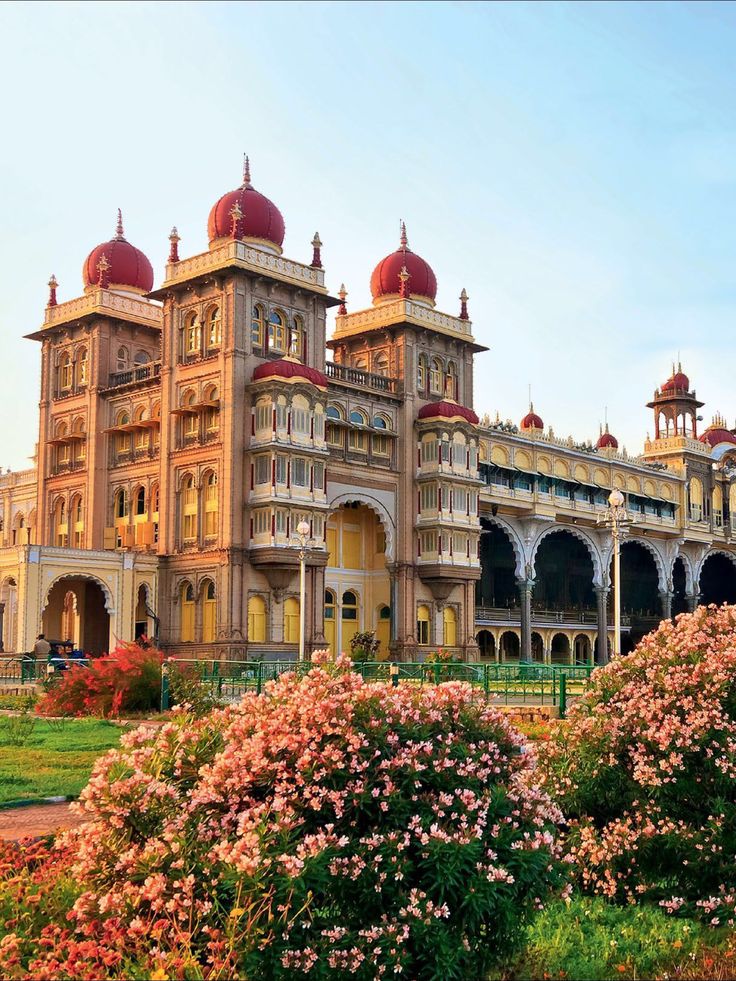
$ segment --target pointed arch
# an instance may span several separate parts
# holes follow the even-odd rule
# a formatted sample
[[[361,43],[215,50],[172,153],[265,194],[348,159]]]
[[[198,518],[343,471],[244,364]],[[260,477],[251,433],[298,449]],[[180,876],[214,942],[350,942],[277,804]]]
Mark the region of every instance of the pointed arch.
[[[331,509],[336,511],[343,505],[355,502],[363,504],[376,513],[383,527],[386,539],[385,557],[387,563],[393,562],[395,554],[395,523],[384,504],[376,498],[361,489],[340,494],[330,499],[329,504]]]
[[[516,564],[516,578],[522,578],[525,574],[525,556],[523,543],[515,527],[508,521],[497,516],[489,516],[484,514],[481,521],[494,525],[502,530],[507,536],[510,541],[513,551]]]
[[[666,569],[664,557],[649,538],[642,537],[631,536],[622,541],[622,548],[627,543],[635,543],[645,548],[652,556],[654,560],[657,572],[658,580],[658,588],[660,592],[666,592],[668,588],[668,584],[671,574],[671,569]]]

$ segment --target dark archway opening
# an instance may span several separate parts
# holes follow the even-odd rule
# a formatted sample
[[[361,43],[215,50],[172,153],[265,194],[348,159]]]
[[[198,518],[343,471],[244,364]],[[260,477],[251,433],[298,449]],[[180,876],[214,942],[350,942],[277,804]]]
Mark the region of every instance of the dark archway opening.
[[[493,659],[495,656],[495,641],[492,633],[487,630],[480,630],[476,638],[478,643],[481,659]]]
[[[63,641],[70,640],[87,654],[99,655],[109,650],[110,619],[106,608],[104,591],[96,581],[80,577],[71,577],[60,580],[51,588],[43,615],[43,631],[49,640]],[[74,611],[76,622],[75,632],[78,636],[66,637],[63,632],[70,630],[70,609]]]
[[[662,618],[658,571],[654,557],[646,547],[635,541],[627,541],[622,544],[620,560],[621,568],[621,615],[629,619],[628,632],[625,625],[622,631],[621,644],[621,654],[630,653],[643,637],[658,626]],[[613,582],[613,563],[611,563],[610,575]],[[612,620],[612,609],[609,613],[609,620]]]
[[[699,584],[701,605],[707,605],[712,604],[721,605],[725,603],[731,604],[736,603],[736,565],[723,554],[717,553],[707,557],[702,567]]]
[[[673,587],[672,612],[673,617],[688,611],[687,598],[687,583],[685,565],[681,557],[678,557],[675,561],[673,567],[672,579]]]
[[[542,663],[544,662],[544,645],[542,636],[538,632],[533,632],[531,638],[532,661]]]
[[[480,540],[481,577],[476,584],[476,605],[497,608],[505,608],[518,607],[519,601],[516,580],[516,560],[510,539],[502,528],[485,520],[481,520],[483,529]]]
[[[593,583],[594,569],[590,554],[585,544],[569,532],[559,531],[547,535],[541,542],[537,551],[535,563],[536,580],[533,595],[533,606],[538,609],[561,611],[595,611],[596,605]]]

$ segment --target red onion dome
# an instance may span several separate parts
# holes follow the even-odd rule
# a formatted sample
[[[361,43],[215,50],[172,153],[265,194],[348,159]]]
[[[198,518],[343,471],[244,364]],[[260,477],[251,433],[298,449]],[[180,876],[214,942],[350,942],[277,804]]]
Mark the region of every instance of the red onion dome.
[[[245,161],[243,183],[240,187],[223,195],[218,200],[211,209],[208,220],[208,237],[211,244],[220,239],[250,239],[268,243],[281,250],[285,234],[285,225],[283,217],[275,204],[262,194],[254,189],[251,183],[249,161],[246,156]]]
[[[305,381],[325,390],[328,385],[327,377],[317,369],[307,366],[287,356],[281,359],[263,362],[255,368],[252,376],[254,382],[277,378],[289,382],[301,382]]]
[[[434,306],[437,290],[437,282],[434,272],[427,262],[408,248],[405,223],[401,223],[400,248],[382,259],[375,268],[371,276],[370,286],[374,302],[387,298],[402,296],[427,300]]]
[[[678,369],[675,373],[673,364],[673,374],[661,387],[661,392],[670,392],[675,390],[689,392],[690,388],[690,381],[687,375],[682,372],[680,364]]]
[[[609,431],[607,423],[604,431],[602,431],[596,444],[597,449],[618,449],[619,446],[618,441]]]
[[[422,420],[433,419],[443,419],[457,421],[464,421],[473,424],[478,424],[478,417],[474,411],[459,404],[451,400],[443,400],[438,402],[425,405],[419,410],[417,418]]]
[[[520,428],[523,430],[537,429],[542,430],[544,429],[544,424],[542,418],[534,412],[533,405],[530,403],[530,410],[521,421]]]
[[[82,272],[85,289],[91,289],[99,287],[147,293],[153,289],[154,277],[152,265],[144,253],[125,240],[121,211],[119,210],[115,237],[110,240],[95,247],[90,253],[84,263]]]
[[[711,423],[699,438],[701,442],[708,444],[712,447],[722,443],[727,443],[736,444],[736,435],[727,429],[726,420],[718,413]]]

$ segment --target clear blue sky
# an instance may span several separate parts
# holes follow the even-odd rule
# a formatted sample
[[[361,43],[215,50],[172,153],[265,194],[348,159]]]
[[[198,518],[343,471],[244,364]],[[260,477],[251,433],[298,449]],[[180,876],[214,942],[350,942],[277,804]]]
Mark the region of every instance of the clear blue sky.
[[[399,218],[407,220],[410,245],[433,265],[439,282],[438,308],[456,313],[461,286],[467,287],[476,336],[492,350],[477,360],[476,408],[519,422],[531,383],[535,407],[558,434],[594,439],[607,404],[611,428],[631,451],[639,451],[651,421],[645,404],[678,352],[710,415],[717,410],[736,416],[733,370],[736,351],[736,6],[730,3],[539,3],[4,4],[0,9],[0,83],[3,133],[0,142],[0,322],[4,356],[0,371],[1,465],[24,466],[37,438],[38,345],[21,337],[41,324],[50,272],[58,275],[61,300],[81,293],[81,265],[89,249],[113,233],[116,207],[123,208],[128,238],[150,255],[160,281],[172,223],[179,227],[183,255],[205,249],[207,212],[218,195],[239,184],[242,152],[252,159],[254,185],[275,200],[287,220],[286,255],[307,261],[315,228],[323,239],[328,284],[334,293],[344,279],[353,310],[368,304],[370,269],[396,245]]]

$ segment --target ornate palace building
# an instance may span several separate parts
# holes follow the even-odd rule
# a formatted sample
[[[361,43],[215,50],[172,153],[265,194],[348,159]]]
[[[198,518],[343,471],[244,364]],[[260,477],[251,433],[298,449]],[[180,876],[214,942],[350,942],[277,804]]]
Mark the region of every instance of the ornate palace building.
[[[719,417],[699,436],[700,400],[679,367],[653,395],[654,434],[639,457],[627,456],[607,428],[594,443],[558,438],[532,408],[519,425],[475,415],[473,361],[485,349],[474,340],[465,290],[455,314],[436,309],[436,275],[402,235],[398,246],[371,273],[372,308],[348,312],[344,287],[333,298],[326,289],[318,234],[311,243],[311,261],[301,262],[283,255],[285,225],[278,208],[252,185],[247,164],[242,185],[216,200],[209,215],[207,252],[181,257],[176,229],[171,232],[169,261],[158,286],[149,260],[126,239],[120,217],[114,237],[93,249],[84,262],[82,295],[60,302],[53,276],[42,326],[28,337],[40,344],[42,365],[38,444],[34,469],[0,476],[0,603],[4,651],[27,651],[39,630],[95,653],[145,632],[170,652],[210,657],[261,658],[296,655],[300,617],[297,524],[306,520],[311,528],[305,610],[307,648],[347,649],[355,631],[376,630],[384,657],[416,660],[440,645],[467,659],[583,661],[605,658],[609,637],[611,538],[597,521],[612,488],[621,488],[636,522],[622,549],[623,644],[630,646],[661,619],[704,602],[736,601],[736,436]],[[336,305],[335,332],[326,337],[327,310]]]

